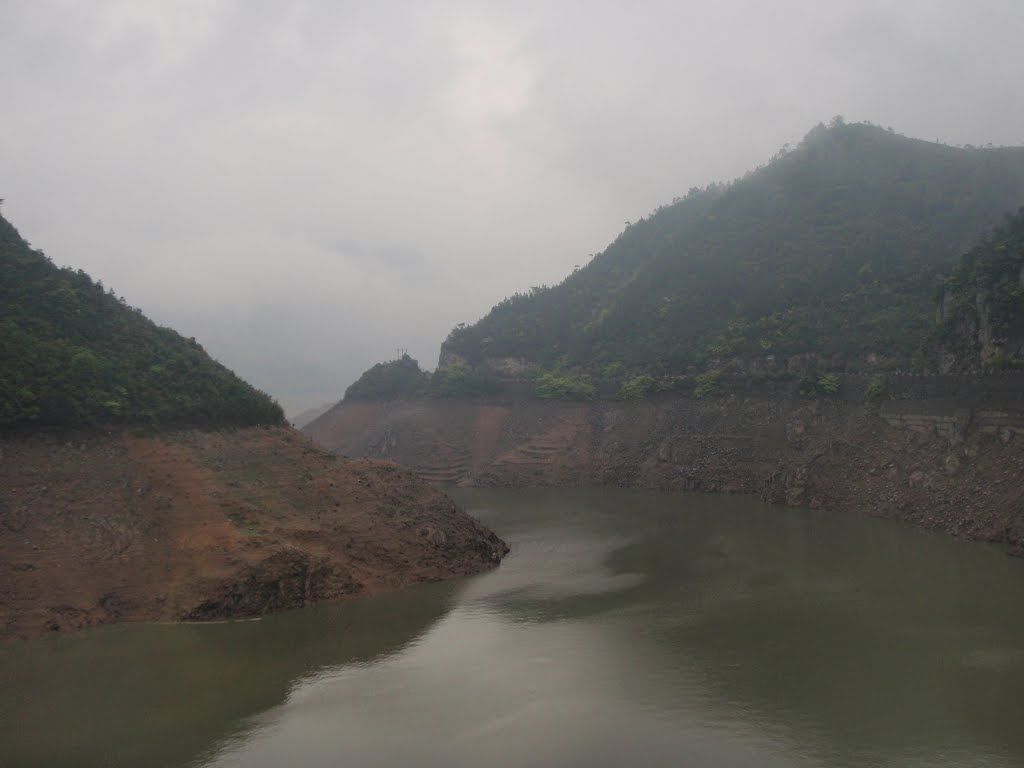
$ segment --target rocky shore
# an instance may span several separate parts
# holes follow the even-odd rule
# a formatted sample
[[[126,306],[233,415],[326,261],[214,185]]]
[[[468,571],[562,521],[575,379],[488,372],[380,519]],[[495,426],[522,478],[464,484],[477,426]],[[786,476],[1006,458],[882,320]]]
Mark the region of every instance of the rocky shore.
[[[829,398],[806,399],[784,392],[726,392],[703,399],[669,392],[635,403],[606,400],[584,403],[545,401],[525,396],[479,400],[416,399],[344,403],[307,427],[307,433],[321,445],[347,455],[392,458],[432,481],[488,486],[616,486],[749,494],[779,504],[895,518],[965,537],[1001,543],[1016,554],[1024,554],[1024,412],[1013,382],[999,382],[988,395],[943,397],[930,379],[928,392],[908,385],[899,397],[866,404],[862,392]]]

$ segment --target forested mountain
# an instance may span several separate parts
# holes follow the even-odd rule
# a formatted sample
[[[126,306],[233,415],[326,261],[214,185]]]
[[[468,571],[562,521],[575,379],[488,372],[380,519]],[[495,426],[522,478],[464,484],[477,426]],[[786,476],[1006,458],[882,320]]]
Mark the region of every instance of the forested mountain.
[[[449,366],[432,373],[421,370],[417,361],[406,354],[398,359],[374,365],[362,374],[359,379],[347,388],[344,397],[344,401],[361,400],[396,399],[418,396],[441,397],[457,397],[488,394],[494,391],[494,381],[464,364]]]
[[[56,267],[42,252],[31,249],[9,222],[0,215],[0,426],[27,425],[74,426],[122,423],[164,425],[246,425],[283,423],[283,414],[277,403],[210,358],[194,339],[186,339],[171,329],[159,327],[80,270]]]
[[[372,399],[393,399],[420,393],[426,388],[430,376],[421,370],[417,361],[404,354],[400,359],[374,365],[362,374],[359,379],[346,389],[345,398],[349,400]]]
[[[932,350],[937,356],[937,367],[944,372],[965,372],[1024,368],[1024,207],[1019,212],[965,254],[953,272],[943,283],[939,309],[939,326],[933,334]]]
[[[729,359],[816,353],[827,367],[859,367],[868,359],[881,368],[919,365],[922,346],[934,325],[936,287],[962,252],[1024,201],[1024,148],[958,148],[908,138],[869,124],[847,124],[836,118],[829,127],[818,125],[793,150],[781,152],[767,165],[729,184],[697,189],[626,228],[608,248],[556,286],[539,288],[506,299],[476,324],[455,329],[442,347],[442,364],[463,360],[473,366],[515,357],[547,369],[566,368],[599,375],[612,369],[657,374],[705,369]]]

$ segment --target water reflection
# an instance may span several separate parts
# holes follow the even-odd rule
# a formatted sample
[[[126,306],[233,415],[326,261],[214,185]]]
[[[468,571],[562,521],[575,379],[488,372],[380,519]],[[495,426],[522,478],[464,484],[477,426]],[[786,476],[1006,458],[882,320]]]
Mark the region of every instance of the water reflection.
[[[374,599],[314,607],[250,622],[184,625],[125,625],[44,640],[0,645],[0,766],[184,766],[208,757],[221,741],[244,734],[252,725],[248,718],[282,703],[296,682],[337,666],[371,662],[401,651],[450,610],[459,586],[441,583]]]
[[[679,527],[677,535],[645,536],[611,557],[612,567],[630,572],[644,569],[649,594],[636,599],[632,611],[656,604],[660,610],[650,620],[655,641],[701,679],[721,702],[741,702],[761,720],[788,727],[832,756],[830,764],[852,765],[881,764],[898,754],[901,764],[973,764],[1024,763],[1024,740],[1020,727],[1024,616],[1006,609],[1006,594],[1024,595],[1021,566],[988,548],[925,534],[891,522],[810,514],[804,511],[745,508],[742,502],[733,509],[689,510],[678,516],[653,513],[656,528]],[[1001,661],[997,673],[965,669],[966,661],[993,656]],[[937,763],[937,755],[958,756]]]
[[[515,621],[599,618],[606,631],[622,633],[622,653],[631,653],[628,671],[615,681],[641,707],[662,712],[686,710],[699,697],[707,721],[741,720],[764,733],[785,733],[801,745],[797,751],[829,765],[1024,765],[1024,731],[1018,727],[1024,708],[1024,614],[1008,608],[1024,594],[1024,563],[1004,557],[993,548],[930,534],[894,522],[770,507],[747,499],[620,492],[534,491],[531,512],[521,511],[511,522],[529,529],[525,557],[539,560],[520,570],[543,573],[565,567],[544,562],[542,541],[551,539],[552,528],[538,531],[538,510],[563,503],[570,509],[584,498],[591,515],[556,515],[560,526],[579,521],[591,542],[604,541],[603,573],[594,568],[594,551],[575,561],[575,578],[590,571],[590,584],[604,587],[566,596],[551,593],[543,584],[496,594],[493,601]],[[485,510],[499,501],[489,491],[470,491],[462,499]]]
[[[1024,617],[1013,609],[1024,595],[1024,564],[994,550],[883,521],[766,507],[748,499],[614,491],[495,491],[456,489],[459,499],[513,544],[512,553],[498,570],[477,578],[374,600],[285,615],[248,626],[124,628],[23,647],[0,660],[0,672],[20,693],[0,693],[0,738],[23,749],[16,764],[78,765],[329,766],[680,766],[1007,766],[1024,764],[1024,739],[1018,726],[1024,707]],[[78,755],[57,761],[44,729],[55,728]]]

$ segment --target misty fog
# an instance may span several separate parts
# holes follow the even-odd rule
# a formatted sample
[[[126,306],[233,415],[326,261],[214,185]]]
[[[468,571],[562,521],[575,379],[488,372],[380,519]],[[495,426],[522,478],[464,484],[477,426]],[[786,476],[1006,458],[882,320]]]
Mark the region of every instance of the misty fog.
[[[0,84],[8,105],[0,125],[0,190],[6,216],[57,263],[85,270],[156,320],[200,341],[213,356],[280,400],[289,414],[338,398],[362,370],[404,348],[429,369],[447,332],[458,322],[472,322],[507,294],[559,280],[610,242],[624,225],[693,187],[741,175],[834,114],[887,126],[907,135],[954,144],[1024,144],[1024,106],[1019,90],[1024,3],[968,2],[650,2],[629,8],[617,3],[255,3],[238,0],[177,2],[17,0],[0,4]]]

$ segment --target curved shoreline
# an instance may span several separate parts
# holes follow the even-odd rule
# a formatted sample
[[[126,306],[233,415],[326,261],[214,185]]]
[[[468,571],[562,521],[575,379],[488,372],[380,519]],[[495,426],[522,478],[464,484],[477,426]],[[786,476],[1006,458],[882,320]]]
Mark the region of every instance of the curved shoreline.
[[[343,460],[317,448],[289,428],[250,428],[227,431],[185,431],[142,437],[125,432],[66,441],[45,433],[2,440],[0,520],[0,638],[69,630],[122,621],[212,620],[255,616],[322,601],[376,594],[414,584],[476,573],[494,566],[508,550],[504,543],[440,492],[391,462]]]

